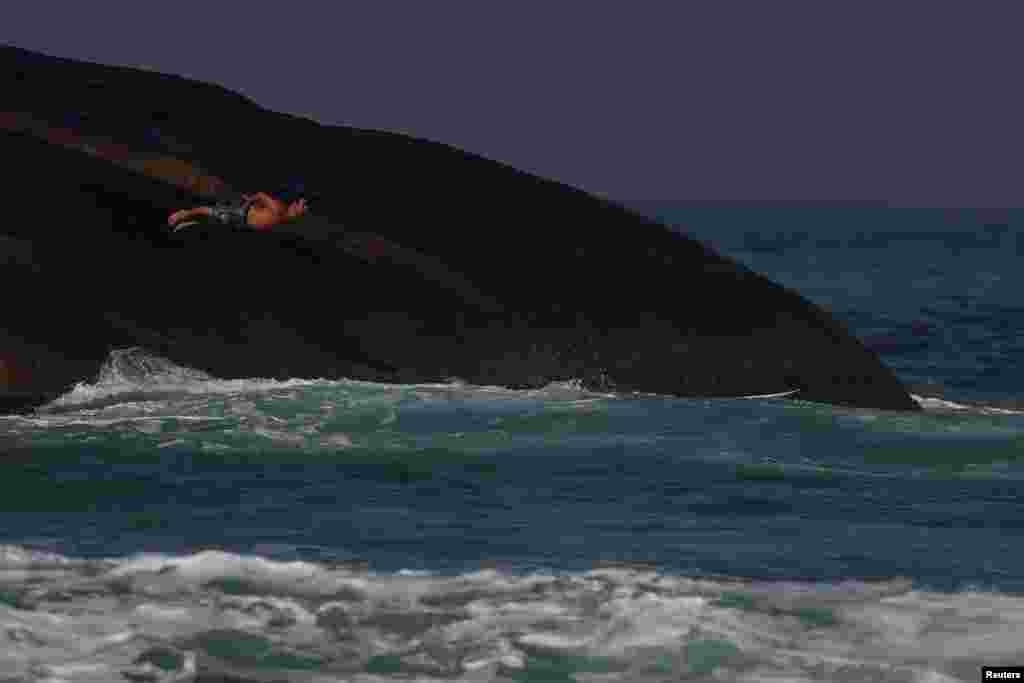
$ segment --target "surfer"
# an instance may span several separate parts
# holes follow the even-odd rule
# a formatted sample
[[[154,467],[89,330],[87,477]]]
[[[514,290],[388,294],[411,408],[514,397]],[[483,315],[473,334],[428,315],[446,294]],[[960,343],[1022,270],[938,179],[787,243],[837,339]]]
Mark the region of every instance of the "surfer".
[[[168,219],[168,224],[178,229],[205,219],[211,219],[226,226],[247,227],[257,230],[266,230],[285,222],[303,216],[308,210],[308,204],[301,187],[290,187],[278,192],[275,196],[262,192],[241,195],[238,199],[221,202],[211,206],[202,206],[173,212]]]

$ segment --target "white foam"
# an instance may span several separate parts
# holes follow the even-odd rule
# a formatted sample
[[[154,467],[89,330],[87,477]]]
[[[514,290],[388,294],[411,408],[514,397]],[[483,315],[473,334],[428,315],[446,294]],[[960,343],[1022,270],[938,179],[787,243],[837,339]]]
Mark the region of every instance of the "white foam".
[[[54,428],[78,426],[99,427],[110,427],[124,424],[141,423],[139,430],[145,432],[158,432],[160,428],[160,423],[165,420],[175,420],[185,422],[203,423],[208,422],[219,422],[229,418],[214,416],[172,415],[106,418],[75,416],[19,416],[18,420],[26,424],[41,428]]]
[[[923,409],[935,412],[969,412],[977,414],[1008,415],[1019,415],[1024,414],[1024,411],[1007,409],[990,406],[969,405],[934,397],[925,397],[912,394],[912,397]]]
[[[44,551],[28,549],[12,545],[0,545],[0,569],[13,569],[26,568],[38,569],[54,567],[61,568],[72,566],[80,563],[56,553]]]
[[[51,402],[50,407],[79,406],[127,394],[144,395],[150,394],[163,395],[202,395],[264,393],[286,389],[313,386],[329,386],[340,382],[321,379],[298,379],[278,380],[258,379],[212,380],[178,382],[154,381],[143,384],[135,383],[119,383],[106,385],[79,383],[69,392]]]
[[[446,383],[428,383],[399,385],[348,379],[294,379],[281,380],[258,378],[223,380],[194,369],[178,365],[140,348],[113,350],[95,382],[81,382],[32,416],[8,418],[41,428],[75,426],[109,427],[139,421],[139,431],[157,430],[157,425],[145,423],[146,417],[138,415],[109,417],[85,414],[91,404],[104,404],[107,408],[123,406],[139,411],[162,412],[167,409],[169,399],[180,400],[187,397],[270,395],[281,401],[301,399],[296,389],[316,387],[379,391],[396,399],[411,395],[423,400],[439,399],[484,402],[491,400],[561,402],[567,407],[582,407],[594,402],[624,397],[613,392],[599,392],[587,390],[580,379],[554,382],[538,389],[516,390],[490,385],[471,385],[455,377]],[[1024,411],[990,406],[969,405],[941,398],[912,394],[912,399],[928,412],[955,412],[994,415],[1019,415]],[[215,416],[156,414],[151,418],[198,422],[228,419]],[[762,399],[792,396],[796,391],[783,392],[736,397],[748,399]],[[77,415],[63,419],[54,414],[76,408]],[[283,435],[255,432],[282,443]],[[628,396],[666,398],[655,394],[633,393]],[[238,412],[239,405],[230,405],[231,412]]]
[[[203,670],[214,677],[218,661],[201,653],[203,634],[216,630],[218,638],[245,637],[281,651],[321,660],[325,669],[302,680],[351,679],[352,656],[366,663],[379,654],[396,657],[397,677],[431,676],[471,681],[533,666],[533,657],[568,655],[606,660],[610,672],[588,680],[647,681],[654,661],[661,679],[683,679],[694,661],[719,670],[718,679],[759,681],[840,679],[853,670],[873,680],[953,681],[964,662],[1013,660],[1021,654],[1019,635],[1024,629],[1024,599],[1018,596],[971,592],[948,594],[914,591],[906,582],[822,584],[731,581],[677,577],[646,570],[607,568],[581,574],[516,576],[491,569],[453,577],[415,572],[379,574],[209,550],[186,556],[143,554],[99,564],[8,548],[4,551],[18,566],[57,564],[65,570],[27,569],[19,584],[5,578],[5,590],[35,596],[32,612],[0,604],[0,629],[10,641],[0,652],[0,672],[31,678],[60,677],[68,681],[119,680],[121,670],[145,675],[144,665],[132,664],[142,652],[157,646],[180,652],[181,663],[168,679]],[[232,663],[231,675],[241,680],[275,678],[257,661],[249,668],[245,661]],[[335,659],[349,669],[332,671]],[[744,599],[719,601],[738,592]]]
[[[243,556],[216,550],[209,550],[181,558],[174,558],[160,554],[140,554],[125,562],[111,572],[114,576],[144,571],[158,571],[172,569],[180,576],[193,582],[206,582],[225,577],[304,579],[314,575],[321,570],[315,565],[298,561],[285,563],[277,562],[256,556]]]
[[[574,638],[563,635],[547,633],[533,633],[522,636],[518,641],[520,644],[563,653],[584,652],[594,641],[590,638]]]
[[[158,396],[171,396],[261,393],[336,383],[326,379],[300,379],[278,380],[260,378],[228,380],[217,379],[201,371],[176,364],[140,348],[113,350],[94,382],[79,382],[67,393],[58,397],[42,411],[84,406],[92,403],[105,402],[130,394],[136,404],[147,397]]]
[[[144,603],[139,605],[135,608],[135,612],[147,619],[165,621],[181,621],[186,622],[192,618],[192,613],[188,608],[182,607],[170,607],[158,605],[150,603]]]
[[[153,419],[214,420],[219,418],[190,415],[161,415],[171,404],[189,398],[225,396],[235,398],[228,409],[236,415],[245,402],[241,396],[271,396],[278,401],[298,400],[303,396],[294,390],[312,387],[335,388],[350,391],[376,391],[397,400],[409,395],[425,400],[436,398],[481,401],[493,400],[582,402],[613,398],[615,394],[587,391],[579,379],[551,383],[538,389],[518,390],[486,385],[474,386],[457,379],[448,382],[399,385],[348,379],[298,378],[283,380],[261,378],[219,379],[197,370],[179,365],[143,349],[136,347],[112,351],[95,381],[80,383],[24,421],[40,428],[87,425],[103,427],[145,420],[145,416],[136,415],[111,417],[95,414],[94,406],[99,406],[108,411],[114,408],[155,413]],[[75,410],[76,415],[61,419],[58,414]]]

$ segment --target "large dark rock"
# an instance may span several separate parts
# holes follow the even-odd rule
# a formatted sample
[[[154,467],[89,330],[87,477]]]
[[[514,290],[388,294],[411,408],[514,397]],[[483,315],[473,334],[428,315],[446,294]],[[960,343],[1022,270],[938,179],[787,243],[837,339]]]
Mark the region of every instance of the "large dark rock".
[[[0,131],[5,215],[0,230],[0,291],[4,292],[0,344],[0,412],[32,408],[96,373],[111,349],[138,346],[221,377],[338,377],[403,382],[461,378],[473,383],[531,387],[578,377],[589,387],[690,396],[737,396],[797,389],[801,399],[851,406],[913,410],[919,408],[890,371],[826,311],[703,245],[610,202],[447,146],[395,134],[328,126],[266,110],[224,88],[140,70],[71,61],[0,47],[0,83],[7,109],[55,123],[73,111],[84,130],[130,145],[141,144],[147,128],[158,125],[171,155],[187,157],[239,190],[269,189],[297,173],[322,195],[312,215],[271,234],[212,228],[169,234],[164,221],[171,210],[207,201],[179,188],[29,133]]]

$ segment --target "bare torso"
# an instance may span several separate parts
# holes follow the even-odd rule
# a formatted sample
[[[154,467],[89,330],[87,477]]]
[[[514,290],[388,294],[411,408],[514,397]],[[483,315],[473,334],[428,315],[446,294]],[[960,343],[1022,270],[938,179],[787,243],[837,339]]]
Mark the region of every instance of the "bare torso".
[[[287,209],[283,202],[268,196],[264,195],[249,208],[247,216],[247,224],[256,229],[265,229],[281,223],[286,217]]]

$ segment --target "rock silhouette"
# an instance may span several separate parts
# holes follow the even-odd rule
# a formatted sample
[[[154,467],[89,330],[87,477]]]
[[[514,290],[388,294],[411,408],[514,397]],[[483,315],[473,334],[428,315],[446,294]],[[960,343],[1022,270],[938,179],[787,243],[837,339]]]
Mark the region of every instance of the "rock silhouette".
[[[391,133],[324,125],[268,110],[219,86],[141,70],[59,59],[11,47],[0,47],[0,82],[7,103],[0,114],[0,150],[6,163],[5,213],[0,231],[0,291],[4,292],[0,345],[0,412],[25,411],[51,400],[79,381],[93,379],[112,350],[135,346],[221,378],[339,377],[401,383],[459,378],[472,383],[525,388],[575,378],[589,388],[688,396],[741,396],[797,390],[796,398],[848,406],[913,410],[919,408],[890,370],[825,310],[696,241],[606,200],[445,145]],[[172,235],[165,222],[169,212],[234,192],[268,190],[297,175],[317,193],[309,216],[264,233],[201,225]]]

